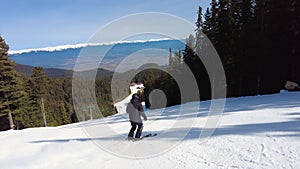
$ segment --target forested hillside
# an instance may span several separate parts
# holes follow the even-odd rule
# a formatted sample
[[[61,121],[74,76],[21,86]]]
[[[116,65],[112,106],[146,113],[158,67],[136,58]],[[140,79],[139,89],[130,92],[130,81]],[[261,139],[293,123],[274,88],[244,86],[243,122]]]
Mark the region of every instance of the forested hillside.
[[[263,94],[278,93],[284,86],[286,81],[300,82],[300,60],[299,55],[300,33],[300,3],[295,0],[278,1],[274,0],[212,0],[210,8],[203,9],[199,6],[195,35],[191,35],[187,38],[185,50],[170,51],[170,61],[168,73],[179,74],[183,69],[183,64],[187,64],[192,71],[198,83],[201,100],[211,99],[211,86],[207,72],[202,62],[199,58],[204,57],[210,57],[203,48],[206,44],[204,36],[207,36],[217,50],[225,70],[227,83],[227,96],[232,97]],[[142,72],[139,79],[143,79],[147,82],[145,92],[147,100],[150,90],[157,89],[162,89],[168,98],[167,106],[181,104],[179,89],[174,79],[163,72],[158,76],[153,76],[153,70]],[[189,101],[195,100],[191,97]]]
[[[15,129],[19,129],[31,127],[54,126],[68,124],[74,121],[72,98],[72,72],[58,69],[47,69],[47,74],[42,67],[33,67],[30,73],[27,66],[18,67],[16,68],[16,63],[12,62],[7,54],[9,48],[2,37],[0,37],[0,100],[0,130]],[[100,106],[104,116],[110,115],[115,113],[110,92],[110,77],[111,73],[109,71],[99,70],[96,82],[97,89],[96,94]],[[87,113],[87,108],[82,107],[82,113]],[[23,71],[23,75],[21,78],[21,74],[16,70]],[[43,117],[43,111],[45,115],[45,120]],[[97,113],[93,116],[97,117]]]

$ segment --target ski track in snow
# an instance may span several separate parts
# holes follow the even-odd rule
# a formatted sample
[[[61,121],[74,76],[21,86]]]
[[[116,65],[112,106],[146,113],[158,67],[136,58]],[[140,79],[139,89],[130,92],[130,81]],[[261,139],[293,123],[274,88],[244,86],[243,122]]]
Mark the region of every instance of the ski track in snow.
[[[204,168],[237,169],[260,168],[264,169],[275,168],[295,169],[300,168],[300,93],[296,92],[293,93],[283,92],[279,94],[262,96],[235,98],[227,99],[225,111],[220,124],[212,137],[208,141],[203,142],[197,137],[200,133],[206,118],[205,114],[207,113],[209,106],[209,101],[201,102],[200,112],[195,124],[183,141],[169,151],[151,158],[137,159],[122,158],[105,151],[95,144],[93,140],[98,138],[89,138],[83,128],[87,128],[93,130],[101,130],[102,126],[107,124],[120,134],[110,138],[111,134],[101,131],[108,136],[102,139],[113,142],[115,146],[124,144],[123,151],[129,151],[129,147],[133,145],[141,145],[145,147],[153,142],[162,140],[164,132],[176,117],[175,113],[179,106],[172,107],[164,109],[169,115],[161,114],[161,110],[153,110],[145,112],[149,115],[149,120],[144,123],[144,134],[151,132],[157,132],[159,135],[155,137],[145,139],[138,142],[127,142],[125,138],[130,127],[126,114],[118,114],[107,118],[56,127],[38,128],[27,129],[19,131],[8,131],[0,132],[0,169],[64,169],[68,168],[77,169],[116,169],[120,168],[151,169],[155,168],[172,169],[180,169],[184,168],[193,169]],[[187,113],[186,118],[190,118],[192,113],[196,113],[194,109]],[[145,148],[140,151],[152,151]],[[119,106],[125,105],[123,102]],[[199,104],[195,102],[190,104]]]

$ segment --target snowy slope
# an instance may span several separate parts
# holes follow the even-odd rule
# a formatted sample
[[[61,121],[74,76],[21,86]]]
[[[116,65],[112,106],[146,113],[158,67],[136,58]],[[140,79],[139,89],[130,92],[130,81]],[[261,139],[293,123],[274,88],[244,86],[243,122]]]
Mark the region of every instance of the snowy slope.
[[[209,101],[201,102],[200,113],[196,112],[192,109],[184,114],[184,121],[197,115],[194,126],[183,140],[166,152],[147,158],[130,158],[112,154],[119,151],[124,154],[150,152],[156,150],[155,143],[161,143],[162,146],[174,141],[181,132],[181,128],[170,128],[175,121],[174,114],[178,110],[179,106],[167,108],[163,111],[159,110],[148,111],[149,120],[144,123],[144,133],[153,132],[158,133],[158,136],[137,142],[127,142],[125,138],[130,127],[125,114],[119,114],[103,119],[56,127],[27,129],[20,131],[10,131],[0,132],[0,169],[38,169],[45,168],[64,169],[68,168],[73,169],[120,169],[147,169],[162,168],[166,169],[189,168],[300,168],[300,93],[291,93],[283,92],[282,94],[227,99],[225,111],[219,126],[212,137],[204,142],[199,139],[199,133],[206,130],[203,126],[210,103]],[[116,132],[103,131],[108,126]],[[184,104],[191,107],[197,102]],[[105,145],[111,146],[111,150],[106,150]],[[169,134],[167,138],[165,134],[166,130]]]

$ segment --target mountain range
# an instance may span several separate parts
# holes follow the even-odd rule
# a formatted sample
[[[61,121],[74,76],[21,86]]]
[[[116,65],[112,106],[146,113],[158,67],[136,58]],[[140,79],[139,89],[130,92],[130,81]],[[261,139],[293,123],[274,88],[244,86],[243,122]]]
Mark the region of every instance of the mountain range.
[[[73,70],[75,64],[78,56],[82,57],[91,58],[90,62],[100,61],[99,58],[104,57],[99,65],[99,68],[108,69],[106,70],[114,71],[118,65],[123,59],[140,51],[147,51],[145,52],[138,53],[138,56],[144,57],[153,56],[166,60],[168,57],[167,53],[171,47],[175,51],[182,49],[184,49],[185,45],[181,40],[161,39],[157,40],[139,41],[131,41],[116,42],[96,44],[88,44],[68,45],[52,47],[14,51],[9,51],[10,58],[17,63],[20,64],[19,69],[27,69],[23,65],[36,66],[40,66],[46,68],[54,68],[62,69]],[[57,73],[61,76],[66,76],[63,74],[69,74],[69,71],[65,71],[64,73]],[[83,51],[88,51],[84,56],[82,55]],[[163,66],[166,62],[161,61]],[[56,71],[56,69],[52,71]]]
[[[62,69],[58,68],[45,68],[44,71],[46,75],[47,76],[51,78],[72,78],[73,74],[73,70]],[[15,68],[20,73],[22,77],[29,76],[31,76],[32,72],[32,69],[35,67],[33,66],[18,64],[17,64]],[[97,71],[97,77],[101,77],[114,75],[113,74],[113,72],[105,69],[99,68]]]

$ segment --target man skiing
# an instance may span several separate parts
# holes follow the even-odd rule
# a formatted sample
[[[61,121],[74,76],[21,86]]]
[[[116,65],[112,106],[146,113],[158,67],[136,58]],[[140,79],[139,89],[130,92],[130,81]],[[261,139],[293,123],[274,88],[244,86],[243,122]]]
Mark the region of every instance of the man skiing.
[[[133,140],[133,136],[136,129],[137,127],[137,131],[135,137],[136,140],[140,139],[142,133],[143,127],[143,123],[141,117],[142,116],[146,122],[147,118],[147,117],[144,112],[143,109],[142,105],[137,94],[133,94],[130,103],[128,103],[126,110],[126,111],[129,115],[129,117],[131,125],[132,126],[128,135],[128,140]]]

